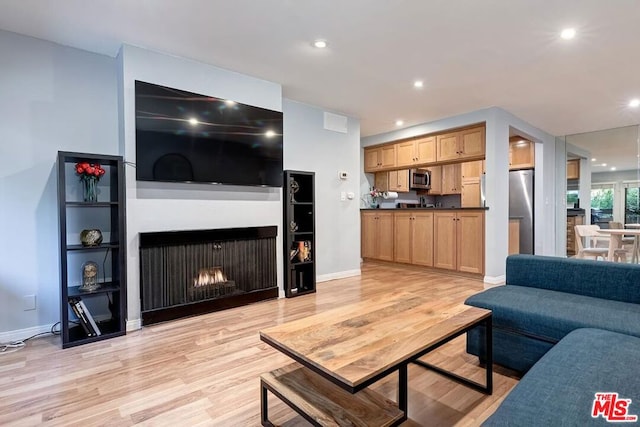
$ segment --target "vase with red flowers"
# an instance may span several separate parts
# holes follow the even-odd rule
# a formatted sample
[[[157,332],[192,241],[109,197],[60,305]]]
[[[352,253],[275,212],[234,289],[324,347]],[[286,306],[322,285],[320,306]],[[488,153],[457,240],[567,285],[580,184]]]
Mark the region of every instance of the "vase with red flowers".
[[[80,180],[83,185],[83,200],[86,202],[97,202],[98,198],[97,191],[97,183],[101,177],[105,174],[105,169],[100,166],[100,164],[92,164],[88,162],[80,162],[75,165],[76,174],[80,175]]]

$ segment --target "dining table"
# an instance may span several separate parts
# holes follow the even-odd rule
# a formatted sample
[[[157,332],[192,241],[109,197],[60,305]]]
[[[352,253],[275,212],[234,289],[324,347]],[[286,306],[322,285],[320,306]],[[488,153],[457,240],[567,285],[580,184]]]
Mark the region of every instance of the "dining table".
[[[634,236],[634,242],[632,250],[632,263],[638,263],[639,259],[639,254],[640,224],[638,224],[639,228],[608,229],[602,229],[598,231],[602,234],[606,234],[610,235],[607,261],[614,261],[614,252],[622,247],[622,240],[623,236]]]

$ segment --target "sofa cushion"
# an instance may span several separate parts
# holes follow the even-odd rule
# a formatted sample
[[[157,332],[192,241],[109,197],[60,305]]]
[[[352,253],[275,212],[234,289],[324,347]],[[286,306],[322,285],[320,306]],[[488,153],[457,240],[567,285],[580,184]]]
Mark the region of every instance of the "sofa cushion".
[[[507,258],[506,267],[506,281],[507,287],[511,285],[538,288],[612,300],[636,303],[640,304],[640,265],[635,264],[617,263],[580,259],[572,259],[533,255],[512,255]]]
[[[579,328],[598,328],[640,337],[640,305],[548,290],[509,285],[492,288],[470,297],[465,302],[466,304],[492,310],[494,328],[502,328],[551,342],[557,342],[570,332]]]
[[[640,366],[637,362],[637,358],[640,353],[640,339],[638,338],[597,329],[578,329],[567,335],[532,367],[505,399],[498,409],[483,425],[487,427],[502,426],[570,426],[611,425],[603,417],[591,418],[595,393],[618,393],[619,399],[631,399],[631,403],[628,407],[628,415],[638,415],[640,420]]]

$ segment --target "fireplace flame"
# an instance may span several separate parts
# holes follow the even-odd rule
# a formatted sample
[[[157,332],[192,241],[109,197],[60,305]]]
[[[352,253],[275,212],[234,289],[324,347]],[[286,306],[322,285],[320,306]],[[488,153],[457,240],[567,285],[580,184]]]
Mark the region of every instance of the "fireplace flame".
[[[198,271],[198,276],[194,280],[194,287],[199,287],[206,286],[214,284],[223,283],[227,281],[226,277],[222,271],[221,267],[214,267],[210,268],[203,268]]]

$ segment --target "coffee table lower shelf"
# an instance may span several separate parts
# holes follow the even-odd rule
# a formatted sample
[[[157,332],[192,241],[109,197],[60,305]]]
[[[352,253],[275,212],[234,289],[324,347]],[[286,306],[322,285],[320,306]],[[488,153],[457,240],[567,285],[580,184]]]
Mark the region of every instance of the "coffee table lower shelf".
[[[261,375],[261,422],[263,426],[275,426],[268,418],[267,389],[312,424],[316,426],[333,426],[349,424],[381,427],[388,426],[397,426],[406,420],[406,413],[399,409],[396,403],[369,389],[352,394],[297,363],[293,363],[265,374]]]

